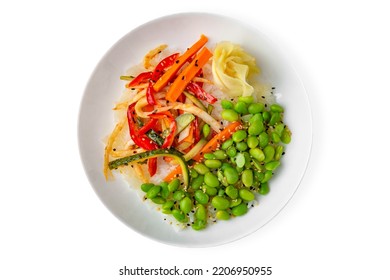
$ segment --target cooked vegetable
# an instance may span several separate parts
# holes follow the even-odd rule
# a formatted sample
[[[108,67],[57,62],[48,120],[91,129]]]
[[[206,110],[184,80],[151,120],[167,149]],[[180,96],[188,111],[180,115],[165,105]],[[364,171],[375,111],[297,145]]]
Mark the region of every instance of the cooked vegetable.
[[[193,95],[186,91],[183,91],[183,94],[195,105],[204,111],[208,112],[207,111],[207,110],[203,103]]]
[[[198,72],[208,61],[212,57],[212,53],[205,46],[197,55],[194,59],[178,76],[170,87],[166,95],[166,99],[171,102],[175,102],[179,96],[181,94],[188,84],[195,76]]]
[[[187,165],[183,157],[183,155],[174,149],[155,149],[157,150],[147,151],[142,153],[136,154],[126,157],[117,159],[113,161],[109,162],[108,166],[110,170],[120,168],[118,167],[128,165],[133,162],[137,162],[152,158],[164,156],[165,157],[171,157],[175,159],[179,164],[181,168],[183,177],[184,185],[187,186],[189,185],[189,173]]]
[[[203,159],[204,154],[207,153],[213,152],[217,150],[221,144],[223,142],[229,139],[235,131],[241,128],[241,123],[239,122],[234,122],[230,124],[223,130],[211,139],[203,148],[193,159],[199,162]]]
[[[195,54],[207,43],[208,39],[207,37],[202,34],[200,39],[192,46],[185,53],[179,57],[168,71],[164,73],[164,75],[155,83],[154,88],[156,92],[159,92],[162,88],[166,86],[177,73],[184,64]]]
[[[194,115],[189,113],[184,113],[186,114],[182,114],[177,117],[176,118],[177,128],[175,133],[176,135],[183,131],[183,130],[195,120],[195,116]]]

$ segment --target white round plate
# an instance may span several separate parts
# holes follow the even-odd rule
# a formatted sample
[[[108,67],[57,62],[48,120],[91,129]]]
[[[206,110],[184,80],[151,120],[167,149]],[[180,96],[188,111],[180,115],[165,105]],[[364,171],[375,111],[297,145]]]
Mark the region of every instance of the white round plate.
[[[124,223],[140,234],[167,244],[189,247],[202,247],[218,245],[236,240],[256,231],[276,216],[292,197],[304,175],[310,155],[312,139],[312,125],[309,101],[303,85],[296,72],[274,44],[256,29],[234,19],[219,15],[203,13],[185,13],[163,17],[144,24],[130,32],[112,46],[98,64],[86,87],[80,108],[78,133],[81,158],[87,175],[92,186],[100,199],[111,212]],[[171,48],[184,50],[195,42],[203,32],[209,39],[208,46],[212,47],[218,41],[229,41],[239,44],[249,53],[255,57],[262,70],[262,74],[276,87],[275,92],[278,97],[277,101],[286,108],[285,119],[293,134],[291,143],[287,146],[286,153],[282,160],[282,165],[270,183],[271,191],[267,196],[261,197],[259,206],[253,208],[244,216],[211,225],[205,230],[199,232],[189,229],[177,232],[163,220],[161,214],[146,207],[134,190],[119,176],[112,182],[106,182],[102,173],[104,146],[102,139],[110,133],[114,126],[113,105],[123,91],[123,83],[118,78],[131,66],[140,63],[146,52],[163,43],[168,44]]]

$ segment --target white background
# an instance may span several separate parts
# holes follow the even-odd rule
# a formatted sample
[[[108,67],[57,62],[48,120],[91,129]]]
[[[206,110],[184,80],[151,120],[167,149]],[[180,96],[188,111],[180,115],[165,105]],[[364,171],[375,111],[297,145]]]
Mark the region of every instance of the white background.
[[[390,23],[389,10],[384,1],[167,1],[157,1],[2,1],[0,5],[0,99],[1,144],[0,243],[0,279],[137,279],[118,275],[118,270],[124,266],[202,268],[211,270],[212,266],[272,266],[273,274],[267,279],[390,279],[389,263],[390,237],[389,130]],[[311,102],[314,125],[312,156],[305,176],[295,196],[279,215],[257,232],[236,242],[212,248],[192,249],[164,245],[139,235],[117,220],[103,205],[95,194],[84,173],[78,153],[77,132],[78,111],[84,88],[97,62],[114,43],[133,28],[152,19],[173,13],[194,12],[215,12],[242,20],[255,26],[283,48],[303,80]]]

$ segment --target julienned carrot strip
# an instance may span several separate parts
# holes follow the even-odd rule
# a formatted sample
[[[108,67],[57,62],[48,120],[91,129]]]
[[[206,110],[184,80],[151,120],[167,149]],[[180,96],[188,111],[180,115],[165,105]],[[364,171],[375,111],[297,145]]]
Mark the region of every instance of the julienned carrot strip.
[[[166,95],[166,100],[171,102],[175,102],[191,80],[195,77],[198,72],[208,61],[212,57],[212,53],[208,48],[204,47],[196,56],[192,61],[178,76],[172,84],[169,89]]]
[[[164,179],[165,182],[169,182],[175,178],[177,174],[181,174],[182,173],[180,165],[179,165],[169,173]]]
[[[196,53],[207,43],[208,39],[205,35],[202,34],[199,40],[193,45],[182,55],[177,59],[173,65],[169,68],[167,72],[165,72],[161,78],[155,83],[153,87],[156,92],[159,92],[163,87],[167,85],[185,63]]]
[[[227,127],[212,138],[193,159],[196,161],[200,162],[202,160],[205,153],[211,153],[218,149],[221,143],[231,138],[232,134],[236,131],[241,128],[241,123],[239,122],[231,122]]]

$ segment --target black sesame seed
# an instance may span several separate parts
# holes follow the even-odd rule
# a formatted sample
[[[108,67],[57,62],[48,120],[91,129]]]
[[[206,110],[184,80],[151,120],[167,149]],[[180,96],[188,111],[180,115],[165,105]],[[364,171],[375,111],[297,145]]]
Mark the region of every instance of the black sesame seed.
[[[116,151],[116,148],[111,149],[114,151]]]
[[[282,155],[285,155],[285,152],[282,152]]]

